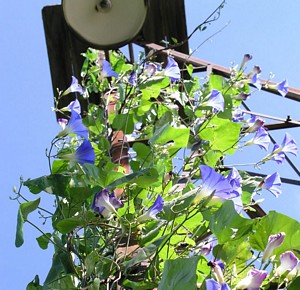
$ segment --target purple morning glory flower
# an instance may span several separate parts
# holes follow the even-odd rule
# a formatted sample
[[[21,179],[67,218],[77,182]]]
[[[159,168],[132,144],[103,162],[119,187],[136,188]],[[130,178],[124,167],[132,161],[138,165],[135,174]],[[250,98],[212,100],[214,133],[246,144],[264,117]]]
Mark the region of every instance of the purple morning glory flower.
[[[106,60],[102,60],[102,65],[101,74],[100,74],[102,78],[113,77],[117,78],[118,76],[118,74],[114,71],[112,69],[110,63]]]
[[[290,271],[286,277],[286,278],[288,281],[292,281],[294,279],[299,276],[300,272],[300,262],[299,260],[296,266],[297,267],[294,267],[292,271]]]
[[[208,262],[208,265],[212,267],[213,273],[218,283],[221,285],[224,283],[224,275],[223,277],[224,263],[219,259],[215,260],[217,261],[212,262]]]
[[[259,75],[258,73],[254,73],[251,78],[251,84],[255,86],[258,90],[260,90],[262,86],[261,83],[259,79]]]
[[[71,116],[69,121],[67,125],[57,136],[58,138],[67,136],[69,134],[76,134],[86,139],[88,139],[88,129],[83,125],[81,115],[76,112],[77,111],[71,110]]]
[[[269,259],[273,252],[275,248],[279,247],[283,242],[285,237],[285,233],[284,232],[280,232],[280,233],[274,235],[270,235],[268,239],[268,242],[264,251],[262,259],[262,262],[264,262],[268,259]]]
[[[282,192],[281,187],[281,181],[280,176],[278,172],[273,173],[275,174],[269,175],[259,184],[259,187],[266,189],[272,193],[275,197],[278,197],[281,193]]]
[[[252,56],[249,54],[245,54],[243,58],[242,62],[240,66],[240,70],[242,70],[242,69],[246,63],[252,59]]]
[[[84,91],[80,84],[78,82],[77,78],[73,76],[72,77],[72,81],[70,87],[61,95],[63,96],[73,92],[77,92],[82,95],[83,93],[84,95]]]
[[[159,213],[163,210],[163,206],[164,202],[163,197],[162,199],[161,194],[160,196],[159,194],[154,203],[147,212],[137,218],[137,222],[139,223],[145,220],[150,219],[157,219],[156,216]]]
[[[264,120],[254,115],[253,114],[249,120],[247,120],[248,126],[247,130],[245,131],[248,133],[252,133],[257,131],[259,127],[260,128],[263,127],[263,126],[265,122]]]
[[[284,152],[280,151],[281,152],[276,153],[272,153],[267,156],[271,158],[269,158],[265,159],[268,160],[270,159],[276,161],[277,164],[282,164],[285,159],[285,155]],[[276,144],[275,143],[273,150],[273,152],[275,152],[280,146]]]
[[[260,67],[261,66],[255,65],[253,68],[253,73],[260,74],[262,71]]]
[[[220,284],[216,281],[212,279],[209,279],[205,281],[206,283],[206,290],[230,290],[229,286],[224,282],[221,284]]]
[[[235,210],[239,213],[242,211],[243,207],[242,198],[241,200],[242,191],[241,182],[242,184],[242,179],[240,175],[238,170],[236,168],[232,168],[230,172],[226,178],[230,184],[232,188],[232,192],[236,192],[236,196],[230,199],[234,202]]]
[[[129,77],[128,81],[132,86],[136,86],[137,84],[137,76],[136,72],[132,72]]]
[[[285,133],[285,136],[282,143],[280,147],[275,149],[276,150],[271,153],[274,153],[276,151],[280,151],[286,153],[290,153],[296,156],[298,155],[298,150],[296,142],[293,138],[289,133]]]
[[[277,268],[275,272],[275,276],[280,276],[286,272],[287,271],[292,271],[297,265],[299,261],[298,259],[293,252],[289,251],[285,252],[280,256],[280,264]]]
[[[240,122],[244,120],[244,113],[240,107],[237,107],[236,109],[232,111],[232,121],[235,122]]]
[[[123,207],[124,205],[122,201],[115,197],[114,193],[109,194],[109,193],[108,189],[104,189],[95,194],[93,202],[91,206],[92,210],[102,215],[103,217],[108,218],[112,215],[116,213],[116,209]]]
[[[205,106],[209,106],[213,108],[218,111],[224,111],[224,98],[221,93],[217,90],[212,90],[210,96],[208,100],[202,104],[200,105]]]
[[[164,71],[164,75],[169,77],[170,78],[172,82],[179,80],[181,75],[180,74],[180,70],[178,64],[173,58],[169,57],[167,59],[167,64]]]
[[[151,63],[147,63],[146,65],[145,63],[143,74],[149,77],[153,76],[156,72],[157,70],[157,66],[155,64]]]
[[[281,82],[276,85],[276,87],[278,91],[281,95],[281,96],[285,97],[285,96],[288,92],[288,82],[289,81],[285,80]]]
[[[59,158],[66,160],[74,161],[82,165],[86,163],[94,164],[95,160],[95,154],[94,149],[91,144],[89,140],[85,139],[79,147],[72,153],[59,156]]]
[[[255,135],[252,139],[245,143],[245,146],[247,146],[255,144],[259,146],[262,149],[267,151],[270,143],[271,141],[269,136],[265,129],[262,128],[264,127],[259,127],[261,128],[258,128]]]
[[[242,178],[239,173],[239,172],[236,168],[232,168],[226,178],[231,186],[232,188],[232,193],[234,193],[237,195],[236,196],[231,198],[232,202],[233,200],[235,210],[239,213],[241,212],[243,208],[242,195]]]
[[[210,254],[212,250],[213,246],[213,242],[201,242],[199,246],[200,247],[200,251],[201,255],[206,256]]]
[[[241,187],[242,179],[240,175],[238,170],[236,168],[232,168],[230,172],[227,177],[226,177],[232,187],[232,189],[236,191],[237,191],[240,195],[242,191]]]
[[[72,101],[68,106],[71,111],[75,111],[76,113],[81,114],[81,106],[79,101],[77,100],[79,99],[75,99],[75,101]]]
[[[296,156],[298,155],[298,150],[296,142],[293,138],[289,133],[286,133],[282,143],[281,145],[275,144],[273,148],[273,151],[262,160],[264,162],[268,160],[273,160],[280,164],[285,160],[285,153],[290,153]]]
[[[263,281],[266,277],[268,273],[267,272],[267,271],[255,269],[250,269],[252,270],[248,271],[247,276],[244,278],[237,284],[236,289],[258,290],[259,290],[261,285]]]
[[[231,199],[237,196],[237,193],[233,191],[232,187],[227,179],[222,175],[218,173],[212,168],[206,165],[201,165],[200,168],[202,179],[202,186],[200,190],[197,194],[193,202],[195,204],[199,202],[203,199],[211,196],[216,201],[224,201],[228,199]]]

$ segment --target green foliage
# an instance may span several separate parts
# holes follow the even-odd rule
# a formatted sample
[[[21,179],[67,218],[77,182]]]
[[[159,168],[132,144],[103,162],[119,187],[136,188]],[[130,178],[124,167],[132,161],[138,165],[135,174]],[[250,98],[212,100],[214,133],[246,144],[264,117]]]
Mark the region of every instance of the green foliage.
[[[237,143],[239,139],[241,124],[233,122],[232,121],[215,116],[215,117],[203,124],[200,129],[199,136],[202,140],[206,140],[210,142],[212,150],[219,151],[223,153],[232,154],[235,152]]]
[[[300,252],[300,226],[297,221],[273,211],[261,218],[251,219],[242,214],[242,209],[251,211],[256,193],[262,189],[264,178],[250,176],[244,172],[225,167],[224,160],[243,146],[243,138],[251,133],[246,132],[247,122],[233,119],[234,111],[242,102],[237,96],[242,93],[249,93],[250,76],[232,68],[232,74],[228,79],[211,73],[203,83],[195,73],[192,65],[186,65],[188,80],[179,78],[175,81],[168,76],[164,65],[142,55],[138,63],[129,64],[121,53],[110,52],[111,67],[119,75],[108,78],[103,74],[102,53],[90,48],[84,55],[85,59],[82,70],[82,86],[86,89],[84,96],[87,107],[84,118],[76,121],[87,130],[93,153],[93,161],[74,159],[84,139],[72,131],[67,136],[53,138],[47,153],[50,174],[20,182],[29,189],[29,196],[35,196],[39,194],[39,198],[32,201],[21,193],[21,186],[16,198],[20,204],[17,219],[16,246],[20,247],[24,242],[23,227],[26,222],[38,229],[37,245],[45,251],[51,243],[54,247],[52,264],[42,287],[38,276],[26,286],[28,290],[48,289],[116,289],[117,285],[126,289],[205,289],[205,280],[216,277],[216,262],[218,258],[226,265],[220,276],[232,289],[245,277],[251,266],[268,268],[269,274],[261,287],[266,290],[272,283],[283,284],[289,289],[297,289],[300,280],[294,274],[294,281],[274,276],[274,270],[279,264],[280,255],[291,250],[298,256]],[[258,265],[270,236],[284,231],[285,237],[283,244],[272,251],[274,256],[264,265]],[[28,215],[33,212],[38,214],[48,226],[46,231],[28,220]],[[40,207],[40,201],[46,193],[53,197],[54,203],[47,208]],[[89,96],[94,93],[101,95],[97,103],[93,103]],[[59,100],[67,95],[60,92],[56,110],[60,111]],[[213,89],[219,98],[217,102],[211,98]],[[124,163],[130,164],[130,172],[125,170]],[[123,154],[116,154],[114,143]],[[133,83],[133,72],[137,76]],[[209,247],[213,242],[213,251]]]
[[[282,245],[278,248],[274,250],[273,254],[279,255],[286,251],[291,250],[300,251],[300,223],[293,219],[287,216],[277,212],[271,211],[268,215],[255,222],[253,227],[254,233],[250,237],[250,243],[253,248],[258,251],[263,251],[266,246],[269,236],[276,233],[281,232],[285,232],[286,236]]]
[[[38,208],[40,202],[40,198],[36,199],[37,200],[26,202],[21,204],[18,211],[17,223],[17,227],[16,234],[15,243],[16,247],[20,247],[24,242],[23,231],[23,226],[26,221],[29,214],[34,211]]]
[[[200,256],[189,258],[182,258],[174,260],[167,260],[165,263],[164,270],[161,282],[159,285],[158,290],[169,289],[179,290],[182,289],[196,289],[196,283],[197,279],[196,270],[197,266]]]

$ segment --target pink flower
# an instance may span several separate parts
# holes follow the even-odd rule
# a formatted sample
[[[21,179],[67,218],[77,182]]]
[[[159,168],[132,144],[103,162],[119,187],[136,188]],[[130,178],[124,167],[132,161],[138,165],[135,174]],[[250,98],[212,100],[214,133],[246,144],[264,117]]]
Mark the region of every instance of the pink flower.
[[[256,269],[252,269],[246,274],[248,275],[237,284],[236,289],[258,290],[259,290],[261,285],[263,281],[266,277],[267,275],[267,271],[260,270]]]
[[[264,262],[271,256],[274,249],[280,246],[283,242],[285,237],[285,233],[284,232],[280,232],[280,233],[274,235],[270,235],[268,239],[268,242],[263,254],[262,262]]]
[[[286,272],[287,271],[292,271],[297,265],[299,261],[298,260],[298,259],[293,252],[289,251],[285,252],[280,256],[280,262],[281,262],[280,266],[276,269],[275,276],[280,276]]]

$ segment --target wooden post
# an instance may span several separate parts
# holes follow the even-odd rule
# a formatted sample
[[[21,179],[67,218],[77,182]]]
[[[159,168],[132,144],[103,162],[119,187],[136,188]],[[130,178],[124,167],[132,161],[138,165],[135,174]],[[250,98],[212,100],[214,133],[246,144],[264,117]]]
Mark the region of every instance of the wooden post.
[[[121,165],[124,169],[124,174],[129,174],[130,172],[129,159],[129,144],[127,143],[127,139],[125,135],[122,131],[116,131],[112,133],[111,148],[110,152],[111,154],[111,158],[113,163]],[[117,96],[112,94],[109,95],[105,97],[108,98],[108,102],[107,111],[108,114],[115,111],[115,105],[117,101]],[[116,197],[121,197],[124,191],[124,188],[116,188],[114,191]]]

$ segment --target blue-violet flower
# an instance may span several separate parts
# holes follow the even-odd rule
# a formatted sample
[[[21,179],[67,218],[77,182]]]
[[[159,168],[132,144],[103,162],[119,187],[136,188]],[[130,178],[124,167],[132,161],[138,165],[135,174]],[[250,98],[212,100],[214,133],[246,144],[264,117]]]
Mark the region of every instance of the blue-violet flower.
[[[234,191],[228,180],[222,175],[218,173],[212,168],[206,165],[200,165],[200,169],[202,178],[202,185],[200,191],[197,193],[193,202],[194,204],[198,203],[205,198],[211,198],[216,201],[224,201],[235,197],[239,194]]]
[[[60,159],[72,161],[76,162],[82,165],[86,163],[94,164],[95,160],[95,154],[94,149],[91,144],[89,140],[85,139],[84,140],[80,146],[72,153],[66,154],[57,157],[61,158]]]
[[[84,91],[82,87],[78,82],[77,78],[73,76],[72,77],[72,81],[70,87],[66,90],[64,92],[62,95],[62,96],[66,95],[70,93],[76,92],[82,95],[83,93],[84,95]]]
[[[259,146],[262,149],[267,151],[270,143],[271,141],[269,136],[265,129],[263,127],[259,127],[261,128],[258,128],[255,135],[252,139],[245,143],[245,146],[247,146],[255,144]]]
[[[284,97],[285,97],[288,92],[288,82],[289,81],[285,80],[281,82],[276,85],[276,88],[283,98]]]
[[[77,98],[69,104],[68,107],[71,110],[69,111],[74,111],[79,114],[81,114],[81,107],[80,103]]]
[[[118,74],[114,71],[112,69],[110,63],[106,60],[102,60],[102,67],[101,72],[100,74],[101,78],[113,77],[117,78],[118,76]]]
[[[176,81],[180,79],[180,70],[178,64],[173,58],[169,57],[167,59],[167,64],[164,71],[164,75],[169,77],[170,78],[172,82]]]
[[[106,188],[102,190],[95,194],[91,209],[100,214],[104,217],[107,218],[111,217],[111,215],[116,213],[116,209],[123,207],[124,205],[122,201],[115,197],[114,193],[109,194],[108,188],[107,190]]]
[[[247,130],[246,128],[246,133],[252,133],[257,131],[259,127],[260,128],[263,127],[263,126],[265,122],[264,120],[254,115],[252,115],[250,119],[247,120],[248,126]]]
[[[278,197],[281,193],[282,192],[281,187],[282,182],[281,181],[280,176],[278,172],[276,172],[271,175],[269,175],[260,183],[258,187],[260,187],[266,189],[272,193],[275,197]]]
[[[57,136],[59,138],[67,136],[69,134],[76,134],[86,139],[88,139],[88,129],[83,125],[81,115],[76,112],[77,111],[71,110],[71,116],[69,121],[67,125]]]
[[[220,284],[216,281],[213,279],[209,279],[205,281],[206,283],[206,290],[230,290],[229,286],[224,282],[221,284]]]
[[[146,220],[151,219],[157,219],[156,216],[159,213],[163,210],[163,206],[164,202],[163,197],[162,199],[161,194],[160,196],[159,194],[154,203],[147,212],[137,218],[137,222],[139,223]]]
[[[272,193],[277,198],[282,191],[281,188],[281,181],[280,176],[278,172],[276,172],[272,174],[267,176],[258,186],[258,187],[266,189]]]
[[[259,79],[259,75],[258,73],[254,73],[251,78],[251,84],[257,88],[259,90],[260,90],[262,86],[260,81]]]
[[[201,104],[201,106],[209,106],[213,108],[217,111],[224,111],[224,98],[221,93],[217,90],[216,91],[215,89],[211,91],[210,95],[208,100]]]

